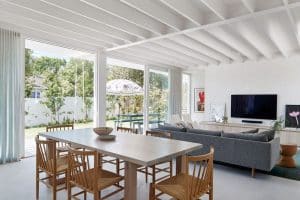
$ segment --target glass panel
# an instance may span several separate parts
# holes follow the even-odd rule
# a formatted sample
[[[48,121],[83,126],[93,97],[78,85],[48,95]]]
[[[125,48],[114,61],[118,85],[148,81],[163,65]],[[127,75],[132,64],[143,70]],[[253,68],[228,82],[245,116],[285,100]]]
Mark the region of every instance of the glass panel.
[[[190,75],[188,74],[182,74],[182,114],[190,114],[190,92],[191,88],[190,85],[191,81],[190,80]]]
[[[94,55],[32,41],[26,41],[25,74],[25,151],[26,157],[34,153],[34,136],[40,132],[46,132],[46,125],[65,124],[70,124],[74,123],[74,128],[83,128],[92,127],[93,123],[93,93]]]
[[[107,70],[107,101],[106,122],[107,126],[114,127],[114,128],[118,127],[137,128],[141,134],[142,133],[143,125],[143,93],[144,75],[144,71],[142,70],[132,68],[113,65],[108,65]]]
[[[162,124],[167,120],[168,116],[168,96],[169,88],[168,73],[163,71],[154,70],[150,69],[149,74],[149,101],[148,99],[149,105],[149,128],[153,128],[158,127],[158,124]]]

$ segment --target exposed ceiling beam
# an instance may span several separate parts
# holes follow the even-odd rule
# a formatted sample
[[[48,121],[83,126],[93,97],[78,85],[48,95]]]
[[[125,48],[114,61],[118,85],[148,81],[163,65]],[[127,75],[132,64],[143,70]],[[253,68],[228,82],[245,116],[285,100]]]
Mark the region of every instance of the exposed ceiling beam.
[[[241,0],[246,9],[251,13],[254,13],[256,8],[256,0]]]
[[[131,50],[127,49],[126,51],[121,51],[123,50],[119,51],[120,50],[116,51],[119,53],[123,53],[122,54],[130,56],[134,58],[140,59],[148,61],[148,63],[157,63],[163,66],[164,65],[169,66],[173,66],[172,63],[167,62],[169,61],[161,60],[157,59],[157,57],[150,55],[141,55],[136,53],[138,52]],[[176,66],[179,67],[183,67],[181,66]]]
[[[144,47],[140,47],[136,46],[125,50],[127,52],[128,50],[133,53],[137,55],[141,54],[145,55],[150,56],[160,61],[163,61],[170,64],[171,65],[179,67],[181,66],[186,67],[189,65],[186,63],[184,63],[177,59],[172,59],[174,58],[167,57],[155,51],[150,50]],[[194,66],[198,64],[196,64],[189,64]]]
[[[8,13],[0,12],[0,15],[1,19],[6,21],[7,22],[17,25],[20,23],[24,25],[24,27],[29,27],[33,29],[38,30],[45,32],[47,32],[54,35],[62,36],[66,36],[73,39],[74,40],[83,42],[90,45],[94,45],[102,48],[106,48],[112,45],[99,41],[96,41],[85,36],[72,32],[63,30],[56,27],[35,21],[29,19],[17,17]]]
[[[194,31],[196,32],[187,33],[188,36],[208,46],[225,55],[235,61],[242,62],[243,60],[242,56],[237,52],[224,43],[213,36],[205,31]]]
[[[81,1],[111,14],[132,23],[136,24],[136,25],[146,29],[159,35],[168,33],[170,30],[166,25],[138,11],[137,10],[126,5],[117,0],[100,0],[102,1],[96,0],[81,0]]]
[[[165,47],[161,45],[154,43],[147,43],[142,46],[144,46],[148,49],[155,51],[162,54],[163,55],[168,56],[174,59],[178,59],[183,62],[184,62],[189,65],[207,65],[207,63],[198,60],[193,57],[192,57],[185,55],[184,55],[179,51],[175,49]]]
[[[154,18],[159,21],[175,29],[176,30],[181,30],[185,28],[183,20],[179,17],[173,13],[168,11],[154,1],[152,0],[142,0],[144,1],[138,0],[119,0],[122,2],[128,5],[149,16]]]
[[[56,19],[59,20],[74,24],[90,30],[98,31],[105,34],[109,35],[112,37],[118,38],[126,41],[131,42],[137,41],[137,37],[122,31],[118,31],[118,29],[115,29],[111,27],[104,25],[102,25],[92,20],[85,18],[84,18],[73,13],[67,12],[66,11],[56,7],[50,5],[40,1],[34,0],[5,0],[5,3],[8,3],[22,8],[27,9],[33,12],[48,16]]]
[[[75,24],[69,23],[65,21],[59,20],[55,18],[50,17],[50,16],[31,11],[32,10],[22,8],[11,4],[2,4],[4,5],[0,5],[0,9],[18,16],[22,18],[32,19],[33,20],[62,29],[71,31],[75,33],[79,33],[88,37],[101,41],[114,44],[116,45],[120,45],[125,43],[124,40],[121,40],[93,30],[84,28]]]
[[[174,57],[174,55],[172,55],[172,53],[158,51],[157,49],[152,48],[148,46],[145,46],[141,47],[132,47],[138,49],[142,52],[146,53],[147,54],[149,53],[155,55],[160,58],[169,60],[169,62],[175,62],[183,66],[194,66],[199,65],[199,62],[191,60],[185,59],[179,59],[182,57]]]
[[[225,30],[225,27],[217,27],[207,30],[208,32],[228,45],[238,51],[242,54],[248,58],[253,60],[257,60],[258,58],[258,57],[255,50],[254,50],[252,46],[247,43],[237,36],[239,35],[234,35],[227,30]]]
[[[290,21],[292,27],[294,31],[295,36],[299,44],[300,44],[300,38],[297,26],[297,23],[296,23],[294,18],[288,5],[289,5],[289,4],[288,0],[282,0],[286,9],[287,14]]]
[[[190,48],[200,53],[208,56],[212,58],[221,62],[228,63],[230,62],[230,59],[222,54],[205,45],[204,45],[198,41],[190,38],[190,37],[183,35],[179,35],[177,36],[169,38],[182,45]]]
[[[251,22],[246,22],[248,23],[240,23],[235,25],[232,29],[236,30],[240,35],[265,57],[269,59],[272,58],[272,51],[271,53],[267,43],[269,42],[268,38],[263,37],[256,28]]]
[[[49,4],[60,8],[73,13],[92,20],[105,25],[109,26],[136,36],[137,37],[141,39],[152,37],[151,32],[141,28],[129,22],[112,15],[95,8],[89,5],[78,0],[41,0],[42,1]]]
[[[189,20],[196,25],[201,25],[203,22],[203,17],[201,13],[202,13],[196,5],[195,6],[191,0],[159,0],[169,7]]]
[[[288,42],[286,37],[288,37],[283,30],[283,28],[277,20],[272,20],[268,25],[267,30],[270,37],[270,38],[278,49],[281,54],[285,57],[289,57],[290,53],[291,53],[289,49]]]
[[[165,39],[158,42],[155,42],[161,45],[165,46],[169,48],[175,49],[181,52],[182,52],[182,54],[190,56],[195,58],[196,59],[200,60],[209,64],[213,64],[215,65],[219,64],[218,61],[215,60],[209,57],[195,51],[185,46],[179,44],[169,39]]]
[[[21,25],[15,25],[11,23],[3,22],[1,22],[2,18],[0,18],[0,27],[19,32],[26,38],[31,39],[31,38],[37,41],[55,45],[67,48],[74,49],[82,51],[90,52],[91,53],[95,53],[97,47],[93,45],[85,43],[85,42],[72,39],[66,36],[62,35],[45,32],[41,30],[37,29],[32,29],[34,28],[23,26],[25,25],[19,26]]]
[[[120,46],[107,49],[107,51],[111,51],[124,48],[129,48],[127,47],[143,44],[148,42],[152,42],[171,37],[177,35],[189,33],[200,30],[205,30],[209,28],[216,27],[226,24],[229,24],[245,20],[262,16],[273,13],[277,13],[282,11],[286,9],[283,5],[278,7],[272,8],[264,10],[257,11],[253,13],[251,13],[237,17],[228,19],[221,21],[219,21],[193,28],[190,28],[172,33],[167,34],[160,36],[147,39],[129,44],[123,45]],[[300,7],[300,2],[295,2],[297,3],[292,3],[287,6],[290,8]]]
[[[227,9],[224,3],[222,2],[224,1],[216,0],[202,0],[200,1],[204,4],[213,12],[222,20],[225,20],[227,17]]]

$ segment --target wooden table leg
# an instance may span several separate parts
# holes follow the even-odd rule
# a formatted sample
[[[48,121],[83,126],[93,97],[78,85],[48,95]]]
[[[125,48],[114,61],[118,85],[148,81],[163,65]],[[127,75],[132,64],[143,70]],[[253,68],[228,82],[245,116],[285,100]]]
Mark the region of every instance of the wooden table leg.
[[[176,159],[176,174],[183,173],[185,173],[187,169],[186,170],[187,165],[186,164],[187,160],[187,156],[185,155],[181,155],[183,156],[178,156]]]
[[[137,171],[138,165],[129,162],[125,162],[125,195],[124,200],[136,200],[137,198]]]

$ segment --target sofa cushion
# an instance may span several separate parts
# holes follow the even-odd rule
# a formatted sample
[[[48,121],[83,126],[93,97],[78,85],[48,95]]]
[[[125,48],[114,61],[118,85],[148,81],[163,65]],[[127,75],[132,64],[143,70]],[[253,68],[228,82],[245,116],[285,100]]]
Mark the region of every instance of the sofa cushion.
[[[258,134],[262,134],[267,136],[268,140],[269,141],[273,140],[275,136],[275,130],[267,130],[269,131],[264,131]]]
[[[186,132],[187,130],[188,129],[184,128],[177,127],[173,125],[168,124],[162,125],[159,124],[158,127],[158,129],[162,130],[175,131],[182,132]]]
[[[268,136],[266,134],[256,133],[258,134],[248,133],[224,133],[226,132],[222,133],[222,137],[233,138],[247,140],[257,141],[264,142],[268,142],[269,140],[268,141]]]
[[[256,129],[246,130],[248,131],[243,131],[240,133],[258,133],[259,131],[259,129],[257,128]]]
[[[215,136],[221,136],[222,131],[214,131],[199,129],[187,129],[187,132],[192,133],[201,134]]]

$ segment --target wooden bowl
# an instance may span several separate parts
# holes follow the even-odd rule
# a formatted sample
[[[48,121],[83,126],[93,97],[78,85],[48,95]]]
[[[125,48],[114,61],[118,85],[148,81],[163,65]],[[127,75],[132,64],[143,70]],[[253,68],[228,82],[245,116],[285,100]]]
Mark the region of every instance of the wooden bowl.
[[[101,135],[109,135],[113,130],[113,128],[109,127],[97,127],[99,128],[95,128],[93,129],[96,134]]]

